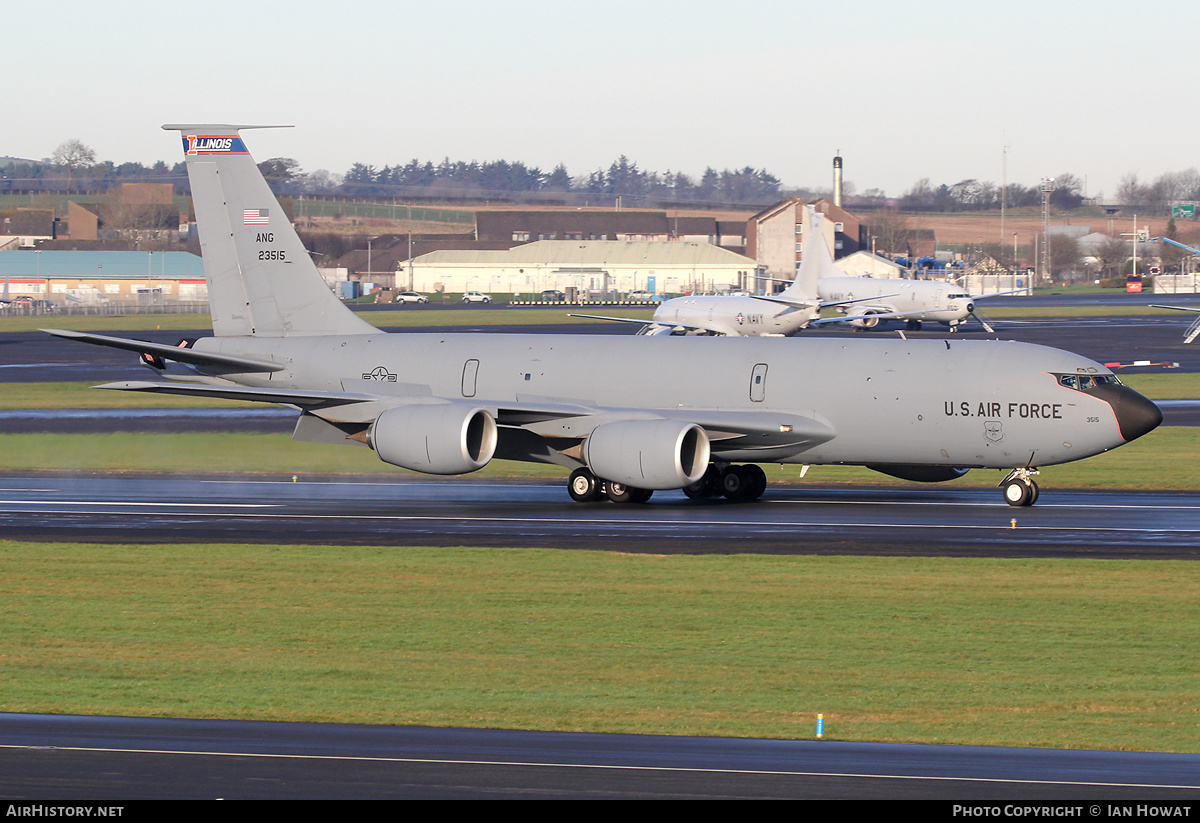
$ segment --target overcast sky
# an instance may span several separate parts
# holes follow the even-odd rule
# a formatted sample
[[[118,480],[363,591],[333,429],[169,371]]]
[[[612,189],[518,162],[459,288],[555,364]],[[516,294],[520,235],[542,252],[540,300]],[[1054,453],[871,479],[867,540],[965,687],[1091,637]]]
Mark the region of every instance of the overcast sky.
[[[1152,0],[1129,5],[1010,0],[985,7],[959,2],[702,2],[610,1],[604,3],[344,0],[314,3],[209,0],[189,3],[60,0],[51,4],[9,0],[4,45],[6,112],[0,116],[0,155],[45,159],[64,139],[80,138],[103,160],[175,163],[182,156],[177,137],[157,128],[167,122],[285,123],[297,128],[246,135],[254,158],[294,157],[305,171],[345,172],[354,161],[381,166],[420,160],[516,160],[548,171],[561,161],[575,177],[602,168],[624,153],[644,170],[680,170],[698,178],[705,168],[766,168],[788,187],[829,187],[832,155],[840,148],[849,182],[898,196],[924,176],[936,185],[971,178],[1001,182],[1003,145],[1008,144],[1008,181],[1029,185],[1066,171],[1086,179],[1088,195],[1113,194],[1123,174],[1135,171],[1143,180],[1200,165],[1194,46],[1200,7]]]

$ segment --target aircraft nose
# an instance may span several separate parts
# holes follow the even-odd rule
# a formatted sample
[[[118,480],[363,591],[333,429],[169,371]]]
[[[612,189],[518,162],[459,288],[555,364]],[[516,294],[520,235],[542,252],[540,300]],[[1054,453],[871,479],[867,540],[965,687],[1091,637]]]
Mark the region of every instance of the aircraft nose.
[[[1162,413],[1157,405],[1139,393],[1125,386],[1102,386],[1094,390],[1096,395],[1107,402],[1113,409],[1122,437],[1127,443],[1151,431],[1160,425],[1163,419]]]

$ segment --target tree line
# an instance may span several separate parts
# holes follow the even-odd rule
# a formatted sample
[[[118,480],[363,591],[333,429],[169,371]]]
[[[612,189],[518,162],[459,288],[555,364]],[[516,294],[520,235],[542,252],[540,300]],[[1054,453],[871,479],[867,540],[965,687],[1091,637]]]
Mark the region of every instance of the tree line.
[[[280,195],[321,195],[363,197],[473,198],[570,195],[574,201],[589,198],[629,198],[628,205],[669,202],[705,204],[766,205],[793,194],[807,200],[830,196],[830,189],[784,188],[777,177],[766,170],[748,167],[718,171],[710,165],[698,178],[682,172],[644,170],[623,154],[606,167],[575,177],[560,163],[548,172],[518,161],[451,161],[448,157],[436,164],[418,159],[382,167],[356,162],[343,175],[324,170],[305,172],[294,158],[271,158],[258,164],[273,190]],[[190,194],[185,164],[96,161],[95,152],[78,140],[64,141],[46,162],[17,161],[0,167],[0,191],[104,191],[123,182],[170,182],[178,194]],[[1000,209],[1002,201],[1011,209],[1042,205],[1041,185],[1011,183],[1004,186],[972,178],[955,183],[934,185],[924,177],[897,198],[889,198],[881,189],[868,189],[856,195],[853,183],[846,183],[847,207],[867,210],[894,207],[906,212],[990,211]],[[1200,201],[1200,171],[1193,168],[1178,172],[1167,172],[1145,183],[1134,173],[1124,175],[1111,201],[1143,210],[1147,214],[1163,214],[1174,201]],[[1084,204],[1084,183],[1076,174],[1062,173],[1055,178],[1050,203],[1055,210],[1071,210]]]

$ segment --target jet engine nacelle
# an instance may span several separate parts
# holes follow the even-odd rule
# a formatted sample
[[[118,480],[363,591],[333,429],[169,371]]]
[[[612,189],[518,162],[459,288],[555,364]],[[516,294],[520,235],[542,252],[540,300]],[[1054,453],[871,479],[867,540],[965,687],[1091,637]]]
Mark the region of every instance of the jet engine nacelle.
[[[583,457],[591,471],[599,478],[637,488],[654,490],[677,489],[699,481],[705,475],[710,459],[710,444],[704,429],[694,424],[669,420],[631,420],[603,424],[595,428],[584,443]]]
[[[888,464],[868,464],[866,468],[887,475],[901,479],[919,482],[943,482],[959,478],[966,474],[970,469],[941,466]]]
[[[382,461],[411,470],[432,474],[451,475],[473,472],[485,466],[495,453],[497,442],[497,427],[494,419],[486,410],[461,404],[423,404],[390,408],[381,413],[369,429],[368,442]]]
[[[875,316],[878,312],[867,311],[851,312],[852,319],[848,321],[851,326],[861,329],[872,329],[878,326],[881,321]]]

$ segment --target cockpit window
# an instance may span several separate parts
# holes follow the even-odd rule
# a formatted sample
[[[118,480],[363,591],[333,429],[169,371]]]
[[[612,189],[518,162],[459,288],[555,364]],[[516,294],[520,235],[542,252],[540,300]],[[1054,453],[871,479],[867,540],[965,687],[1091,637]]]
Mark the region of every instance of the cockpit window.
[[[1119,379],[1114,374],[1088,374],[1060,374],[1056,376],[1060,385],[1073,390],[1082,391],[1087,391],[1102,385],[1115,386],[1122,385]]]
[[[952,293],[948,295],[948,299],[967,298],[971,296],[966,293]]]

